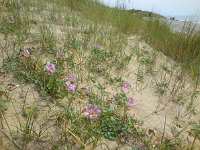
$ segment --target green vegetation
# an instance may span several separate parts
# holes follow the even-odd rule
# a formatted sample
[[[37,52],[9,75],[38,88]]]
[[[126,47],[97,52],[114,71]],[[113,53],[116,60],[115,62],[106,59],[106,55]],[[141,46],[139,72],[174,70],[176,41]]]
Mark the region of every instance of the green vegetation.
[[[200,46],[198,33],[194,32],[194,28],[187,29],[181,33],[172,32],[168,26],[158,19],[163,17],[153,13],[149,21],[142,18],[150,12],[128,11],[118,8],[110,8],[92,0],[37,0],[33,1],[23,0],[2,0],[0,5],[0,52],[0,148],[16,150],[43,149],[87,149],[128,149],[132,150],[187,149],[194,149],[199,138],[199,123],[192,119],[198,112],[196,102],[198,98],[198,84],[200,56],[198,52]],[[159,130],[163,132],[156,132],[156,128],[147,126],[151,121],[145,122],[148,117],[155,119],[159,115],[163,121]],[[194,134],[185,133],[190,139],[183,138],[185,131],[190,131]],[[167,122],[166,115],[170,115],[171,123]],[[157,50],[152,50],[144,41]],[[193,80],[189,80],[188,71]],[[165,134],[170,132],[171,136]],[[143,106],[143,102],[148,104]],[[157,122],[153,120],[153,125]],[[162,52],[165,56],[158,52]],[[169,56],[172,60],[166,57]]]
[[[159,14],[153,13],[153,12],[138,10],[133,9],[131,10],[127,10],[134,14],[139,16],[146,17],[154,17],[165,18],[165,17]]]

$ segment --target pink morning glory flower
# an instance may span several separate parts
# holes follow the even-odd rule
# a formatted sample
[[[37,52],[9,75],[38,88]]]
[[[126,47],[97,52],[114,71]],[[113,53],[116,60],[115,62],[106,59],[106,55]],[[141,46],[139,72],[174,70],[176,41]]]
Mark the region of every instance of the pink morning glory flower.
[[[49,62],[47,62],[47,64],[45,66],[45,70],[52,73],[56,71],[54,64],[53,64]]]
[[[131,96],[128,100],[128,104],[129,106],[133,106],[135,101]]]
[[[71,91],[75,91],[75,86],[72,84],[71,83],[69,80],[67,83],[66,81],[66,88]]]
[[[29,57],[30,55],[30,54],[27,48],[24,48],[23,50],[23,54],[25,57]]]
[[[71,74],[69,74],[68,77],[69,81],[73,82],[74,80],[75,82],[75,77]]]
[[[87,117],[93,120],[94,119],[96,119],[100,111],[98,107],[96,105],[88,104],[85,108],[83,114]]]
[[[128,81],[125,81],[123,85],[122,89],[124,92],[128,92],[130,88],[130,85]]]
[[[64,52],[62,50],[58,50],[56,53],[56,56],[59,57],[63,57],[64,56]]]

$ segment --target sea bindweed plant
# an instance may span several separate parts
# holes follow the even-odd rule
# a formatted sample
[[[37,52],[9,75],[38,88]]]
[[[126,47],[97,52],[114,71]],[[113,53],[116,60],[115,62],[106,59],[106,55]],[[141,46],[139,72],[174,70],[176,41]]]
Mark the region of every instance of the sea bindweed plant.
[[[58,50],[56,53],[56,57],[61,58],[64,56],[64,51],[62,50]]]
[[[75,91],[75,86],[69,81],[67,82],[66,83],[66,89],[68,89],[70,91]]]
[[[68,74],[68,80],[71,82],[75,81],[75,76],[72,74]]]
[[[99,113],[100,113],[100,111],[98,107],[96,105],[88,104],[85,108],[83,113],[84,115],[92,120],[97,118]]]
[[[30,53],[28,49],[26,48],[23,49],[23,54],[25,57],[29,57],[30,55]]]
[[[16,77],[20,78],[28,82],[32,82],[34,83],[38,86],[39,90],[39,92],[43,95],[49,94],[53,97],[56,98],[60,98],[66,95],[67,95],[68,91],[65,88],[65,82],[63,79],[64,69],[63,71],[63,66],[57,63],[53,60],[54,61],[49,61],[45,64],[43,64],[40,60],[36,60],[31,56],[29,51],[26,49],[22,51],[22,55],[19,55],[16,59],[15,65],[13,65],[13,70]]]
[[[45,66],[45,70],[48,72],[54,73],[56,71],[55,66],[55,65],[49,62],[47,62]]]
[[[134,97],[130,97],[129,99],[128,97],[128,106],[133,106],[135,102],[136,101],[132,98]]]
[[[122,90],[126,93],[127,92],[129,92],[130,88],[130,83],[127,81],[126,80],[123,84]]]

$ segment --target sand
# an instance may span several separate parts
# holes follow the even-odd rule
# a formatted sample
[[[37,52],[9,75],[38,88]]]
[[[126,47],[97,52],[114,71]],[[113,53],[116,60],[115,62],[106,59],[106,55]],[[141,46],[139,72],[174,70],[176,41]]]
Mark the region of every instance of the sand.
[[[196,22],[190,21],[189,20],[187,21],[171,20],[169,19],[160,19],[165,22],[166,22],[173,31],[178,32],[187,32],[189,27],[190,28],[192,29],[194,33],[196,33],[200,31],[200,24]]]

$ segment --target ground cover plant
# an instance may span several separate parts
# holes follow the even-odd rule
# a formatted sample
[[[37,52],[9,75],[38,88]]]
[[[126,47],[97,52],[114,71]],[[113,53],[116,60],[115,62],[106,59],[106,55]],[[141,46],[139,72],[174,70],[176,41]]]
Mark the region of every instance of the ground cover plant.
[[[37,1],[17,0],[5,0],[0,2],[1,15],[0,22],[1,55],[0,68],[0,130],[0,148],[5,149],[109,149],[134,149],[138,150],[161,149],[194,149],[199,147],[199,136],[198,95],[199,91],[198,76],[198,54],[198,34],[173,33],[167,26],[156,20],[144,21],[141,15],[133,15],[131,11],[127,11],[116,8],[109,8],[96,1],[84,0],[46,0]],[[176,38],[181,43],[180,47],[171,41],[171,37]],[[161,51],[172,59],[153,49],[150,46]],[[184,51],[179,56],[178,48]],[[189,62],[189,57],[195,60]],[[145,41],[150,42],[148,46]],[[167,46],[170,50],[166,52]],[[188,69],[189,63],[192,67]],[[190,54],[186,59],[186,54]],[[193,75],[185,74],[189,72]]]

